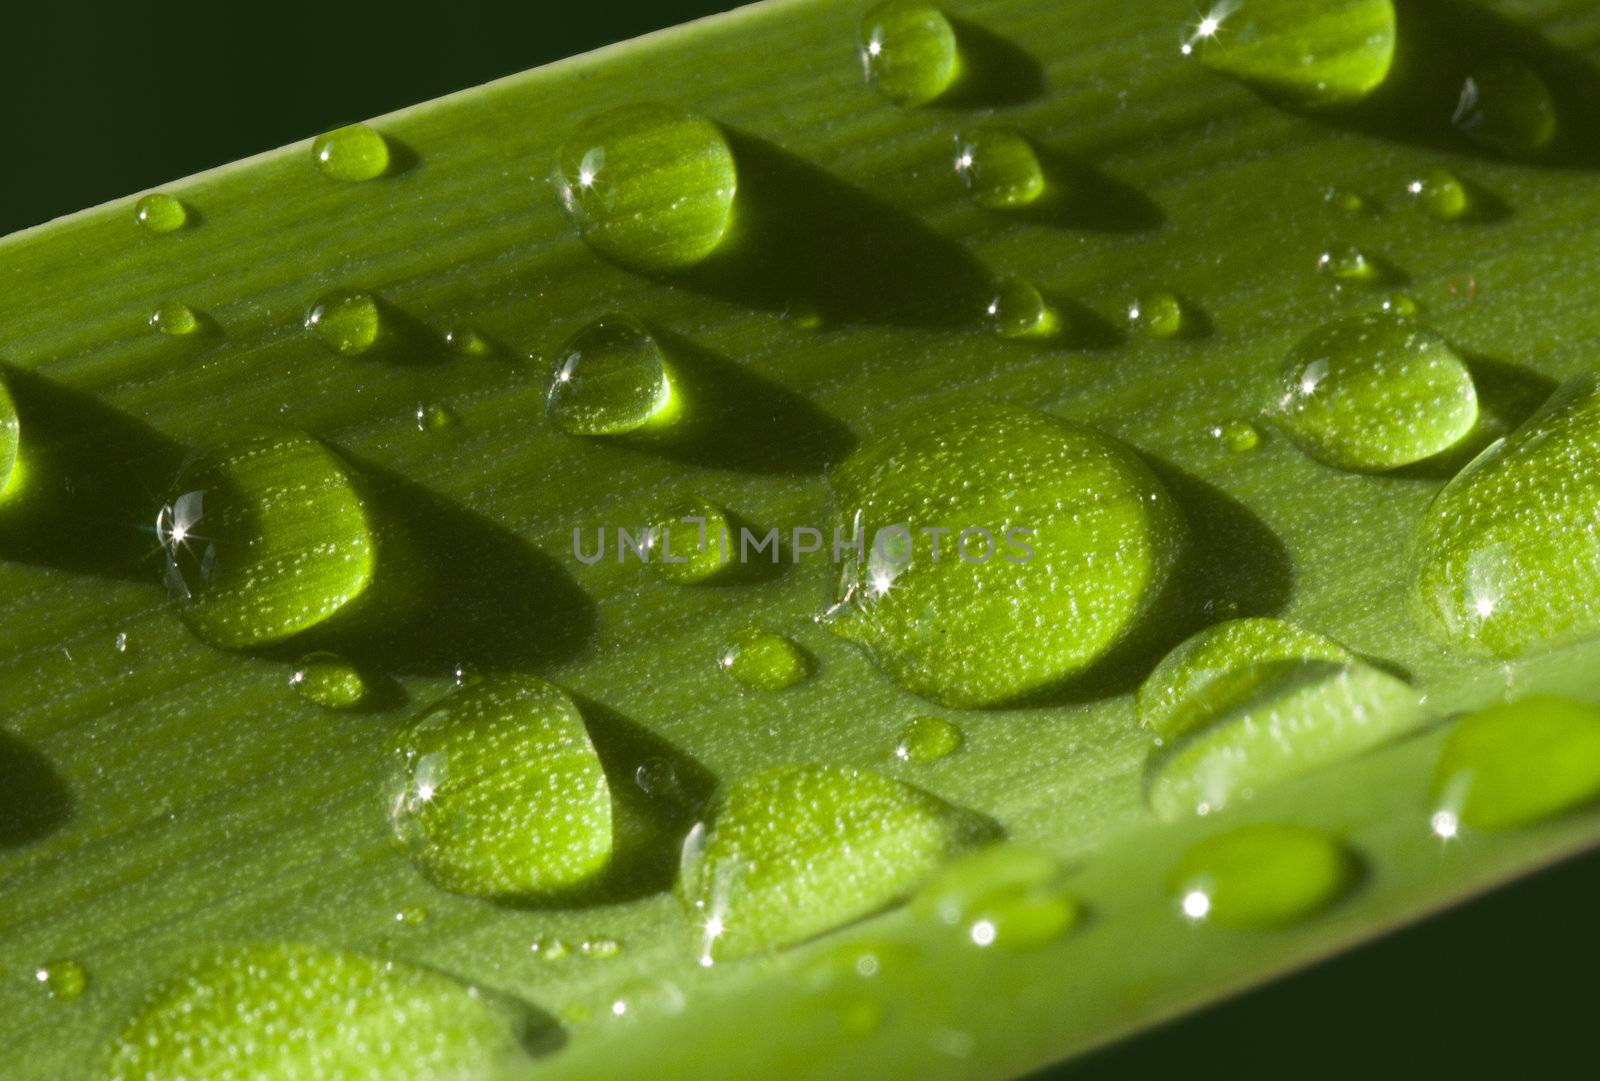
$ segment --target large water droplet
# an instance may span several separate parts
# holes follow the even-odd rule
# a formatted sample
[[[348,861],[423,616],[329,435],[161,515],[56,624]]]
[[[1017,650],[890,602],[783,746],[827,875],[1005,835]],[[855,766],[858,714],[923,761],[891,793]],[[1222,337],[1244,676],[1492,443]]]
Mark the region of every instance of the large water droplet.
[[[1320,830],[1289,824],[1259,823],[1239,827],[1207,838],[1186,851],[1169,875],[1169,889],[1184,915],[1192,920],[1209,920],[1229,927],[1276,928],[1299,922],[1323,910],[1351,888],[1358,877],[1359,861],[1340,839]]]
[[[180,301],[171,301],[160,304],[149,317],[148,322],[151,327],[161,333],[171,336],[186,336],[194,333],[201,328],[201,318],[191,307]]]
[[[780,691],[796,685],[808,677],[812,668],[810,659],[801,648],[784,636],[772,632],[752,628],[739,633],[718,652],[719,666],[741,684],[751,688],[766,691]]]
[[[924,791],[869,771],[812,765],[776,767],[739,779],[721,796],[709,828],[697,826],[686,843],[679,893],[701,936],[704,963],[799,942],[892,905],[979,834],[973,819]]]
[[[107,1078],[147,1081],[367,1081],[374,1078],[486,1078],[524,1062],[516,1020],[492,1009],[482,994],[429,969],[324,948],[290,945],[264,945],[217,951],[189,965],[149,994],[137,1016],[123,1028],[112,1043],[106,1068]]]
[[[1469,652],[1508,658],[1600,634],[1600,540],[1595,523],[1600,497],[1600,391],[1591,375],[1570,381],[1514,432],[1485,449],[1439,492],[1423,516],[1412,543],[1415,594],[1424,623],[1447,645]]]
[[[68,959],[47,961],[36,969],[35,978],[38,983],[52,999],[66,1002],[76,1000],[87,990],[89,982],[87,971],[79,961]]]
[[[1600,707],[1564,697],[1537,695],[1486,708],[1461,719],[1446,739],[1434,772],[1433,791],[1436,804],[1452,825],[1459,822],[1477,830],[1503,830],[1527,825],[1581,807],[1600,797]]]
[[[900,423],[869,441],[831,474],[837,544],[860,538],[860,550],[844,562],[837,602],[824,618],[834,632],[861,645],[902,685],[949,706],[983,706],[1012,701],[1054,687],[1099,659],[1139,625],[1172,574],[1184,542],[1181,513],[1153,474],[1130,450],[1086,427],[1012,407],[980,407],[923,415]]]
[[[679,269],[703,260],[719,246],[730,226],[737,183],[736,163],[730,146],[717,124],[697,115],[660,105],[642,104],[617,108],[586,120],[559,150],[557,183],[561,200],[587,242],[603,254],[623,264],[649,270]]]
[[[626,315],[613,314],[592,322],[573,334],[562,346],[554,367],[546,403],[547,416],[562,430],[575,435],[609,435],[634,431],[665,412],[673,395],[662,351],[656,339],[642,323]]]
[[[702,583],[713,578],[730,566],[729,537],[733,529],[725,510],[704,498],[695,497],[670,506],[650,529],[650,565],[657,575],[669,581],[684,584]]]
[[[166,580],[186,624],[205,641],[223,648],[253,648],[280,642],[352,610],[369,590],[378,561],[370,513],[345,465],[325,445],[299,432],[261,430],[242,435],[194,456],[179,474],[176,497],[157,515],[156,532],[166,554]]]
[[[612,802],[607,780],[577,707],[560,689],[532,676],[494,676],[454,691],[425,712],[400,735],[397,746],[401,777],[392,808],[393,823],[418,866],[436,883],[455,892],[479,895],[547,895],[571,891],[594,881],[609,865],[612,852]]]
[[[1440,336],[1405,320],[1377,315],[1330,323],[1312,332],[1295,346],[1283,366],[1269,407],[1278,423],[1298,446],[1317,460],[1346,470],[1385,471],[1426,459],[1454,446],[1476,426],[1479,410],[1475,386],[1466,365]]]
[[[1184,309],[1181,301],[1173,292],[1158,290],[1143,295],[1133,301],[1127,309],[1128,322],[1132,328],[1149,337],[1161,339],[1176,337],[1184,328]]]
[[[909,721],[902,730],[895,749],[896,758],[906,761],[925,763],[941,760],[956,752],[964,743],[964,736],[961,729],[953,723],[938,717],[922,716]]]
[[[933,876],[911,901],[911,911],[916,917],[956,928],[973,946],[1023,950],[1037,949],[1056,941],[1079,922],[1083,906],[1061,885],[1066,872],[1059,862],[1044,852],[1010,843],[990,846],[959,858]]]
[[[1533,157],[1554,143],[1558,125],[1555,99],[1542,77],[1521,61],[1502,56],[1482,63],[1464,80],[1452,121],[1468,138],[1512,157]]]
[[[320,298],[307,312],[304,319],[305,328],[314,333],[327,348],[342,355],[356,355],[366,352],[377,343],[382,327],[381,311],[375,298],[362,291],[337,291]]]
[[[1045,175],[1033,147],[1023,135],[1011,129],[994,127],[981,127],[957,136],[954,166],[974,203],[992,209],[1013,209],[1031,204],[1039,198],[1045,188]]]
[[[1048,337],[1059,328],[1059,317],[1032,283],[1020,278],[1013,277],[1004,280],[997,285],[995,294],[984,310],[991,327],[998,336],[1009,339]]]
[[[1464,217],[1470,209],[1471,201],[1467,189],[1455,175],[1443,169],[1433,169],[1424,175],[1409,182],[1406,186],[1407,193],[1416,199],[1432,216],[1445,221],[1455,221]]]
[[[382,175],[389,169],[391,158],[389,146],[381,134],[364,124],[352,124],[319,136],[312,144],[313,158],[323,175],[338,181],[355,182],[370,180]]]
[[[157,192],[146,195],[139,199],[135,207],[135,220],[148,231],[155,234],[170,233],[182,228],[188,222],[189,214],[183,203],[171,195]]]
[[[959,45],[951,23],[937,8],[911,0],[889,0],[871,7],[861,18],[858,33],[858,45],[866,79],[891,101],[904,106],[922,105],[938,97],[953,84],[960,70]]]
[[[324,708],[338,710],[355,709],[364,703],[368,693],[368,686],[359,669],[349,661],[331,652],[320,651],[307,654],[299,661],[289,679],[290,684],[301,697]]]
[[[1267,93],[1306,106],[1337,106],[1361,100],[1383,83],[1390,70],[1396,46],[1396,19],[1392,0],[1220,0],[1193,26],[1181,49],[1185,54],[1197,55],[1204,65],[1235,77]]]

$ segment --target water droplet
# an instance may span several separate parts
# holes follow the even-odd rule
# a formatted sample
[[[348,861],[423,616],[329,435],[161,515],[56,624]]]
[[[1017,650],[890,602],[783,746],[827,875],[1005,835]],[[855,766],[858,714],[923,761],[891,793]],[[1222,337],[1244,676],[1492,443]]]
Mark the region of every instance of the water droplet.
[[[182,228],[187,224],[189,217],[188,211],[182,202],[171,195],[157,192],[146,195],[139,199],[135,207],[135,221],[148,231],[155,234],[170,233]]]
[[[909,721],[902,730],[895,751],[896,757],[902,760],[923,763],[933,762],[947,757],[959,749],[964,741],[964,735],[958,726],[939,717],[922,716]]]
[[[1343,213],[1351,215],[1356,215],[1365,213],[1372,208],[1364,197],[1358,193],[1344,189],[1332,188],[1324,191],[1324,199],[1329,205]]]
[[[811,674],[811,660],[800,647],[782,635],[752,627],[740,633],[718,652],[718,665],[743,686],[769,692],[787,689],[805,680]]]
[[[1316,262],[1318,272],[1341,284],[1375,283],[1385,277],[1379,264],[1360,249],[1352,245],[1342,244],[1332,246],[1319,253]]]
[[[1045,189],[1045,175],[1033,147],[1023,135],[1011,129],[994,127],[981,127],[957,136],[954,166],[974,203],[992,209],[1011,209],[1028,205],[1036,201]]]
[[[470,326],[458,326],[448,330],[445,335],[445,342],[448,348],[460,355],[477,357],[487,355],[493,352],[493,344],[477,328]]]
[[[585,939],[580,945],[579,951],[583,956],[595,959],[609,959],[619,956],[622,950],[622,945],[618,940],[607,937]]]
[[[541,937],[534,940],[530,945],[530,952],[541,960],[549,962],[559,961],[567,958],[571,951],[565,940],[558,937]]]
[[[955,928],[975,947],[1020,950],[1039,949],[1060,939],[1080,921],[1083,906],[1062,887],[1063,867],[1045,852],[1004,842],[978,850],[951,863],[928,881],[912,900],[910,909],[916,917]]]
[[[481,682],[484,677],[477,667],[470,662],[462,660],[455,663],[452,669],[452,680],[456,688],[463,688]]]
[[[436,402],[422,402],[417,405],[414,415],[415,424],[419,431],[439,430],[453,426],[459,421],[456,413],[444,404]]]
[[[812,765],[774,767],[739,779],[720,798],[709,827],[697,826],[685,844],[679,895],[701,935],[703,963],[796,943],[867,916],[898,901],[948,858],[980,836],[977,821],[922,790],[869,771]]]
[[[619,1021],[631,1021],[643,1017],[666,1017],[680,1015],[686,1006],[686,998],[680,986],[669,980],[657,978],[645,978],[625,986],[613,999],[608,1008],[609,1017]]]
[[[1378,308],[1379,312],[1393,317],[1405,318],[1415,316],[1421,308],[1415,298],[1405,293],[1394,293],[1384,297],[1379,301]]]
[[[114,640],[114,649],[118,654],[126,653],[129,647],[129,639],[126,632],[118,632]]]
[[[1470,197],[1466,188],[1454,174],[1442,169],[1433,169],[1423,176],[1407,183],[1406,192],[1416,199],[1432,216],[1445,221],[1455,221],[1464,217],[1470,209]]]
[[[731,148],[717,124],[691,113],[653,103],[617,108],[586,120],[560,149],[557,182],[560,199],[587,242],[599,252],[623,264],[646,270],[671,270],[701,262],[719,246],[729,228],[737,185],[736,162]]]
[[[1099,659],[1139,625],[1168,581],[1184,544],[1181,514],[1156,477],[1130,450],[1086,427],[1014,407],[981,406],[924,414],[881,431],[831,472],[836,543],[844,556],[836,604],[822,617],[831,631],[864,647],[899,684],[949,707],[999,705],[1058,685]]]
[[[1282,97],[1304,106],[1338,106],[1362,100],[1384,82],[1390,70],[1396,45],[1396,19],[1392,0],[1219,0],[1190,30],[1181,49],[1187,55],[1197,55],[1203,65],[1239,79],[1273,97]]]
[[[13,484],[22,474],[17,468],[20,445],[20,424],[13,397],[0,371],[0,496],[8,494]]]
[[[391,811],[395,826],[415,862],[435,883],[456,892],[478,895],[548,895],[587,885],[609,866],[612,850],[612,807],[607,780],[576,705],[557,687],[531,676],[497,676],[455,691],[422,714],[398,739],[401,778]]]
[[[649,798],[662,800],[675,801],[683,797],[682,786],[676,768],[670,760],[663,758],[651,758],[636,767],[634,777],[637,787]]]
[[[153,1081],[294,1081],[305,1078],[346,1079],[381,1077],[485,1078],[522,1059],[516,1015],[503,1016],[485,995],[432,970],[351,953],[297,945],[268,945],[216,951],[191,963],[147,997],[138,1015],[121,1030],[112,1046],[105,1076]]]
[[[1354,853],[1339,838],[1320,830],[1289,824],[1255,823],[1209,837],[1187,850],[1169,875],[1169,889],[1184,915],[1193,921],[1207,920],[1235,928],[1277,928],[1300,922],[1328,908],[1356,883],[1360,865]]]
[[[1473,141],[1512,157],[1530,157],[1549,147],[1555,140],[1558,124],[1555,99],[1542,77],[1524,63],[1507,56],[1483,62],[1464,80],[1452,119],[1457,129]]]
[[[1600,707],[1571,699],[1550,695],[1536,695],[1486,708],[1461,719],[1445,740],[1434,772],[1435,832],[1446,838],[1454,834],[1458,822],[1479,830],[1494,831],[1520,827],[1579,808],[1600,797]],[[1448,830],[1438,827],[1442,816],[1447,816]]]
[[[201,328],[201,318],[188,305],[178,301],[170,301],[161,304],[153,311],[148,320],[149,326],[163,334],[173,336],[184,336],[192,334]]]
[[[892,102],[905,106],[922,105],[937,98],[954,83],[961,67],[958,44],[953,25],[937,8],[910,0],[888,0],[865,11],[858,28],[858,48],[867,81]]]
[[[1253,451],[1258,447],[1261,441],[1261,434],[1254,424],[1246,420],[1234,418],[1220,422],[1207,429],[1207,434],[1229,450],[1238,453]]]
[[[999,336],[1007,339],[1048,337],[1059,329],[1059,317],[1032,283],[1020,278],[1012,277],[999,282],[995,294],[985,308],[985,314],[992,329]]]
[[[308,654],[301,659],[289,679],[290,684],[301,697],[321,707],[336,710],[354,709],[360,706],[366,698],[368,691],[366,682],[355,665],[334,653],[318,651]]]
[[[157,514],[156,534],[166,553],[166,581],[184,621],[200,638],[220,648],[247,649],[278,643],[349,611],[369,592],[377,567],[377,547],[370,514],[345,465],[326,446],[303,433],[258,429],[195,455],[179,474],[176,497]]]
[[[391,158],[389,146],[383,136],[373,129],[363,124],[352,124],[319,136],[313,143],[312,152],[317,166],[324,176],[337,181],[354,182],[367,181],[383,175],[389,169]]]
[[[320,298],[307,312],[303,324],[331,351],[343,355],[357,355],[368,351],[377,343],[382,327],[381,313],[377,301],[370,294],[354,291],[338,291]]]
[[[1491,444],[1441,490],[1424,514],[1413,540],[1415,595],[1423,621],[1445,644],[1464,651],[1506,658],[1600,635],[1600,540],[1595,527],[1595,506],[1600,503],[1600,392],[1593,377],[1585,376],[1566,383],[1540,410],[1509,435]]]
[[[74,960],[64,959],[50,961],[39,966],[35,973],[36,980],[51,998],[65,1002],[76,1000],[87,990],[89,980],[87,972],[82,964]]]
[[[1128,322],[1132,328],[1149,337],[1163,339],[1175,337],[1183,329],[1184,315],[1183,304],[1177,296],[1168,291],[1156,291],[1143,295],[1132,302],[1127,309]]]
[[[429,914],[426,908],[412,906],[404,908],[396,912],[394,917],[396,922],[405,926],[419,926],[427,921]]]
[[[670,506],[651,528],[649,564],[657,575],[671,582],[690,584],[708,581],[730,566],[729,538],[735,532],[725,511],[708,500],[697,497]]]
[[[1384,471],[1427,459],[1459,443],[1476,425],[1480,409],[1470,370],[1441,337],[1411,322],[1384,316],[1368,316],[1325,324],[1296,344],[1280,372],[1270,412],[1299,448],[1322,463],[1349,470]]]
[[[613,314],[592,322],[573,334],[561,347],[552,374],[546,405],[547,416],[562,430],[574,435],[609,435],[633,431],[665,413],[673,395],[661,347],[645,325],[626,315]]]
[[[1360,753],[1421,726],[1429,719],[1419,695],[1401,680],[1369,664],[1311,660],[1267,665],[1265,674],[1249,664],[1243,677],[1228,673],[1226,680],[1255,683],[1238,699],[1202,685],[1200,699],[1209,704],[1213,694],[1220,700],[1200,718],[1174,717],[1172,723],[1188,725],[1179,736],[1152,750],[1147,771],[1147,794],[1151,807],[1163,820],[1214,812],[1253,794],[1257,789]]]

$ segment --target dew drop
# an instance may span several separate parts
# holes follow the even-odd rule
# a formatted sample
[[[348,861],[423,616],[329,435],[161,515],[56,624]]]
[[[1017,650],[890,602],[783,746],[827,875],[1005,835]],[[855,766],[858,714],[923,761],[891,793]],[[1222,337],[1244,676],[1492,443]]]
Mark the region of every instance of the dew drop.
[[[1190,28],[1180,51],[1195,56],[1207,67],[1239,79],[1270,97],[1279,97],[1304,106],[1338,106],[1360,101],[1385,82],[1395,54],[1396,22],[1393,0],[1219,0]]]
[[[477,895],[551,895],[592,883],[608,866],[612,855],[612,806],[607,780],[576,705],[559,689],[532,676],[494,676],[454,691],[422,714],[397,740],[398,779],[391,816],[416,865],[435,883],[454,892]]]
[[[305,315],[304,327],[315,335],[322,344],[335,353],[348,356],[363,354],[377,344],[382,328],[380,307],[372,294],[356,291],[337,291],[318,299]]]
[[[1536,695],[1482,709],[1460,720],[1446,738],[1433,774],[1434,830],[1442,837],[1454,836],[1458,823],[1477,830],[1492,831],[1518,828],[1577,809],[1600,797],[1600,709],[1591,704],[1553,695]],[[1440,830],[1439,821],[1447,821],[1448,829]]]
[[[1406,190],[1429,214],[1443,221],[1458,221],[1470,211],[1471,200],[1467,189],[1455,175],[1443,169],[1434,169],[1422,176],[1407,183]]]
[[[562,203],[584,238],[598,252],[625,265],[646,270],[673,270],[701,262],[720,245],[730,226],[737,183],[736,159],[727,140],[718,125],[698,115],[656,104],[638,104],[613,109],[584,121],[559,151],[556,184]]]
[[[676,802],[683,797],[683,789],[676,768],[670,760],[663,758],[651,758],[638,765],[634,773],[635,784],[644,795],[652,799]]]
[[[391,160],[390,148],[382,135],[365,124],[353,124],[331,131],[314,140],[312,150],[316,165],[323,175],[334,180],[346,182],[366,181],[382,176],[389,168]]]
[[[1406,320],[1377,315],[1337,321],[1318,328],[1294,346],[1280,372],[1268,412],[1301,449],[1320,462],[1343,469],[1379,472],[1427,459],[1457,444],[1477,425],[1479,411],[1476,390],[1467,366],[1441,337]]]
[[[1480,64],[1463,82],[1451,122],[1468,138],[1513,158],[1531,157],[1548,148],[1555,140],[1558,125],[1555,99],[1544,79],[1524,62],[1502,56]]]
[[[454,352],[463,356],[480,357],[493,353],[493,344],[477,328],[467,325],[450,328],[445,335],[445,344]]]
[[[412,906],[401,909],[395,913],[395,922],[405,926],[419,926],[425,923],[429,916],[428,910],[421,907]]]
[[[418,431],[434,431],[452,427],[457,424],[459,419],[456,413],[446,405],[436,402],[420,402],[414,412],[414,421]]]
[[[357,667],[347,660],[331,652],[320,651],[308,654],[299,661],[289,679],[290,685],[301,697],[314,704],[331,710],[345,710],[358,708],[366,699],[369,687]]]
[[[129,648],[129,639],[126,632],[118,632],[114,640],[114,650],[119,654],[123,654],[127,652]]]
[[[1128,322],[1133,329],[1149,337],[1160,339],[1174,338],[1182,331],[1184,322],[1184,310],[1182,302],[1175,294],[1167,291],[1156,291],[1142,295],[1133,301],[1127,309]]]
[[[613,435],[637,430],[655,418],[664,418],[673,394],[663,354],[657,340],[641,322],[626,315],[612,314],[592,322],[573,334],[562,346],[552,372],[546,404],[547,415],[558,428],[573,435]]]
[[[957,725],[938,717],[922,716],[909,721],[902,730],[894,753],[899,760],[921,763],[927,763],[944,759],[957,751],[964,743],[964,735]]]
[[[14,400],[2,373],[0,373],[0,497],[9,494],[15,481],[21,477],[21,471],[17,468],[20,446],[21,429]]]
[[[1360,249],[1351,244],[1333,245],[1319,253],[1315,264],[1318,272],[1340,284],[1376,283],[1385,276],[1378,263]]]
[[[149,232],[155,234],[165,234],[179,230],[188,223],[189,213],[181,201],[168,194],[156,192],[141,197],[135,205],[135,221]]]
[[[1168,889],[1184,916],[1193,921],[1206,920],[1230,927],[1271,929],[1295,924],[1325,910],[1353,887],[1359,875],[1359,860],[1338,837],[1316,829],[1290,824],[1258,823],[1238,827],[1202,840],[1185,852],[1169,874]]]
[[[668,507],[650,529],[649,565],[660,578],[680,584],[694,584],[708,581],[730,569],[729,537],[735,532],[726,512],[705,498],[695,497]]]
[[[954,167],[972,200],[980,206],[998,210],[1013,209],[1034,203],[1044,191],[1045,177],[1037,155],[1029,141],[1015,130],[997,127],[981,127],[957,136]]]
[[[105,1076],[153,1081],[281,1081],[355,1081],[377,1077],[485,1078],[522,1061],[519,1019],[511,1009],[493,1009],[489,997],[432,970],[341,951],[294,945],[262,945],[214,952],[190,964],[147,996],[138,1015],[122,1029],[111,1045]]]
[[[961,66],[956,32],[944,14],[936,8],[913,0],[888,0],[865,11],[858,29],[858,49],[867,81],[890,101],[903,106],[916,106],[930,102],[946,91],[955,82]]]
[[[811,658],[797,645],[782,635],[752,627],[739,633],[720,650],[718,656],[718,665],[739,683],[752,689],[773,692],[793,687],[808,678],[812,670]]]
[[[1368,212],[1371,208],[1367,200],[1360,194],[1346,189],[1332,188],[1324,191],[1324,199],[1327,204],[1343,213],[1350,215],[1358,215]]]
[[[1414,297],[1406,293],[1393,293],[1382,298],[1378,304],[1378,311],[1383,314],[1395,317],[1404,318],[1415,316],[1420,310],[1420,306]]]
[[[673,981],[660,978],[646,978],[630,983],[619,991],[608,1007],[608,1014],[614,1021],[634,1021],[644,1017],[671,1017],[681,1014],[688,1003],[681,987]]]
[[[1059,317],[1032,283],[1020,278],[1013,277],[1004,280],[997,285],[995,294],[985,308],[986,317],[992,330],[1000,337],[1009,339],[1049,337],[1059,329]]]
[[[150,327],[165,335],[174,336],[186,336],[194,333],[201,328],[201,320],[195,311],[186,304],[179,301],[169,301],[158,306],[149,317],[148,322]]]
[[[830,473],[837,538],[861,538],[860,552],[845,552],[836,603],[822,618],[832,632],[863,647],[892,678],[916,693],[952,707],[998,705],[1056,686],[1095,662],[1141,624],[1177,564],[1185,530],[1180,513],[1156,477],[1130,450],[1089,428],[1019,408],[982,406],[923,414],[882,430]]]
[[[571,949],[564,939],[553,937],[539,937],[530,944],[530,952],[540,960],[548,962],[554,962],[563,960],[569,957]]]
[[[1020,950],[1040,949],[1060,939],[1081,921],[1082,905],[1063,887],[1064,869],[1057,860],[1043,852],[1016,844],[1004,843],[983,848],[957,859],[933,876],[911,901],[911,913],[919,919],[953,928],[975,947]]]
[[[156,535],[166,554],[165,579],[182,618],[199,637],[217,647],[232,649],[258,648],[280,642],[349,612],[367,595],[376,572],[378,548],[369,511],[343,462],[323,444],[300,432],[258,429],[196,454],[179,474],[175,497],[156,516]]]
[[[815,765],[792,765],[772,768],[738,779],[720,797],[709,826],[697,826],[686,843],[678,894],[701,936],[703,964],[797,943],[895,904],[945,861],[980,836],[977,821],[922,790],[870,771]]]
[[[618,940],[607,937],[585,939],[579,946],[579,953],[585,957],[600,960],[615,958],[622,953],[622,945]]]
[[[49,961],[39,966],[35,972],[35,979],[51,999],[66,1002],[75,1001],[88,989],[89,977],[83,965],[75,960],[62,959]]]
[[[1250,421],[1234,418],[1217,423],[1207,429],[1207,434],[1228,450],[1237,453],[1253,451],[1261,444],[1261,434],[1258,428]]]

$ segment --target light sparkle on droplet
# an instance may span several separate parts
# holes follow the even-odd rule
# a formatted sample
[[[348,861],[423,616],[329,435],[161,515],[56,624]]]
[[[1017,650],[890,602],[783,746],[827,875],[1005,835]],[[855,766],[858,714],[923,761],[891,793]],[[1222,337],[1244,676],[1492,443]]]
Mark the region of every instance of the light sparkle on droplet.
[[[988,947],[994,943],[997,935],[995,924],[990,920],[985,919],[974,922],[970,930],[970,937],[972,942],[979,947]]]
[[[1191,890],[1182,896],[1181,905],[1184,915],[1190,919],[1197,921],[1206,918],[1211,908],[1211,900],[1208,894],[1200,890]]]
[[[1434,813],[1430,819],[1430,827],[1432,832],[1442,840],[1448,841],[1456,838],[1459,831],[1459,819],[1457,814],[1448,810],[1441,810]]]

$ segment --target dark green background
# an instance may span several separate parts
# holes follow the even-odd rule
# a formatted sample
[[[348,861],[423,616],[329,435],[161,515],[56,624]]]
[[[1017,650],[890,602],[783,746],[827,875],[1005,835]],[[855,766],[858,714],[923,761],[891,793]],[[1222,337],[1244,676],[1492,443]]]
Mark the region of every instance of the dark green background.
[[[6,150],[0,232],[7,232],[360,119],[734,5],[726,0],[652,0],[648,3],[434,0],[424,3],[209,3],[70,5],[20,4],[5,13],[0,71],[0,143]],[[1540,1077],[1594,1074],[1592,1051],[1595,924],[1600,903],[1600,860],[1591,858],[1560,868],[1315,969],[1048,1074],[1050,1078],[1180,1077]]]

